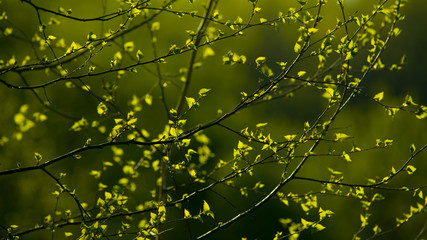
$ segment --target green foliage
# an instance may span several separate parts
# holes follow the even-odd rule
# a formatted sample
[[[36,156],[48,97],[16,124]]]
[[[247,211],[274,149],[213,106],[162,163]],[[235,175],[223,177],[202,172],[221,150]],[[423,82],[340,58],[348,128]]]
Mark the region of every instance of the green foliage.
[[[69,2],[66,8],[51,3],[24,0],[14,3],[0,3],[4,10],[0,18],[2,50],[14,53],[9,55],[0,54],[0,90],[4,112],[0,119],[4,131],[0,132],[0,176],[2,183],[0,205],[9,206],[0,217],[0,239],[60,238],[77,239],[241,239],[250,238],[275,239],[334,238],[338,231],[354,239],[373,238],[401,230],[401,225],[413,222],[414,216],[424,214],[427,201],[419,177],[424,165],[416,161],[427,150],[424,133],[420,145],[412,135],[409,151],[400,135],[396,138],[381,134],[352,131],[359,118],[364,117],[363,124],[384,115],[392,118],[381,118],[381,125],[405,116],[404,126],[425,122],[427,108],[409,94],[396,105],[396,99],[388,89],[378,89],[369,83],[373,74],[379,75],[404,69],[407,57],[384,59],[385,50],[394,47],[392,41],[402,32],[398,25],[404,18],[401,11],[405,1],[382,0],[373,5],[351,13],[344,1],[299,0],[288,3],[258,0],[222,2],[218,0],[160,1],[127,0],[112,2]],[[364,108],[372,105],[387,111],[383,112],[356,114],[359,103]],[[257,222],[244,227],[248,232],[239,232],[241,219],[256,219],[250,215],[256,215]],[[410,198],[391,210],[383,211],[397,197],[406,197]],[[343,215],[353,225],[342,231]],[[394,155],[394,146],[403,146],[404,151]],[[368,99],[371,105],[360,103],[359,99]],[[369,155],[381,152],[389,157]]]

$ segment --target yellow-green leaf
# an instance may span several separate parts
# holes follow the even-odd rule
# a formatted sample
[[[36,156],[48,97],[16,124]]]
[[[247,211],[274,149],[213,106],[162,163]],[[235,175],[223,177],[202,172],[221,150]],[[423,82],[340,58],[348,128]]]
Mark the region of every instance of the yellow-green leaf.
[[[206,47],[203,52],[203,58],[208,58],[206,57],[214,56],[215,54],[214,50],[210,47]]]
[[[192,108],[195,103],[196,102],[194,98],[190,97],[185,97],[186,99],[187,104],[189,108]]]
[[[158,31],[160,28],[160,22],[154,22],[151,26],[151,31]]]
[[[416,150],[416,148],[414,144],[413,143],[410,147],[410,151],[412,155]]]
[[[294,139],[297,135],[285,135],[284,138],[288,141],[290,141]]]
[[[342,140],[350,137],[349,135],[342,133],[336,133],[335,136],[335,141],[342,141]]]
[[[372,98],[377,101],[381,101],[383,99],[384,93],[385,92],[382,92],[378,93]]]
[[[200,97],[205,96],[207,95],[205,94],[211,90],[212,89],[203,88],[201,89],[200,89],[198,93]]]
[[[191,214],[190,213],[187,209],[184,209],[184,217],[185,219],[192,218]]]
[[[152,104],[152,95],[150,94],[146,94],[144,97],[144,101],[145,101],[147,105],[151,106]]]
[[[364,227],[368,225],[368,216],[364,215],[361,214],[360,217],[361,222],[361,226]]]
[[[125,51],[130,52],[132,52],[134,49],[134,42],[132,41],[128,41],[130,42],[126,42],[124,45],[124,47]]]
[[[406,168],[406,170],[409,175],[413,174],[416,170],[417,169],[413,166],[412,165],[408,165]]]
[[[294,46],[294,52],[296,53],[300,53],[302,48],[300,44],[298,43],[297,42]]]
[[[100,115],[104,115],[106,114],[108,109],[106,105],[102,102],[100,102],[97,107],[97,113]]]
[[[258,59],[257,57],[255,61],[258,69],[259,66],[260,68],[260,65],[264,64],[266,60],[266,58],[264,57],[258,57]]]
[[[343,152],[342,156],[347,162],[351,162],[351,160],[349,154],[348,154],[344,152]]]

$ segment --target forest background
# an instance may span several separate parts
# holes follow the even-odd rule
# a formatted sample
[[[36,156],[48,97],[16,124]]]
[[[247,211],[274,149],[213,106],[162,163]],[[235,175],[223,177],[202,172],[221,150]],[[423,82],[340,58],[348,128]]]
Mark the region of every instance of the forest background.
[[[374,147],[377,139],[393,139],[391,146],[361,152],[352,158],[351,167],[344,161],[319,159],[308,167],[301,170],[302,175],[320,179],[328,179],[332,169],[342,172],[348,182],[362,182],[369,178],[384,177],[392,166],[400,166],[410,155],[410,146],[423,147],[426,143],[427,124],[425,119],[418,120],[412,113],[400,112],[391,118],[385,108],[371,100],[378,92],[385,92],[381,102],[386,105],[399,106],[409,93],[418,105],[427,105],[427,57],[426,42],[427,36],[426,1],[408,1],[402,11],[407,17],[398,25],[402,33],[390,42],[381,58],[386,67],[396,63],[406,54],[406,63],[400,71],[372,71],[363,86],[370,97],[355,97],[334,123],[334,127],[350,136],[337,151],[356,145],[364,149]],[[33,91],[12,89],[0,83],[0,172],[34,165],[38,157],[43,161],[57,157],[83,146],[89,137],[94,145],[101,142],[102,137],[95,137],[92,131],[73,131],[75,121],[63,117],[61,113],[77,118],[98,119],[100,114],[100,101],[88,92],[61,82],[34,91],[61,114],[56,114],[39,102]],[[199,57],[203,59],[203,66],[194,70],[194,78],[187,95],[197,99],[200,89],[211,89],[200,101],[200,107],[187,113],[187,126],[197,126],[231,110],[242,98],[241,92],[256,88],[262,75],[256,68],[258,56],[264,56],[271,65],[295,54],[294,45],[298,35],[295,26],[285,24],[277,30],[272,27],[249,28],[243,36],[219,41],[211,46],[212,51],[200,51]],[[73,199],[65,196],[59,202],[52,193],[58,189],[52,179],[41,171],[29,171],[21,173],[0,175],[0,223],[4,228],[0,235],[5,237],[8,227],[17,224],[17,231],[31,228],[35,223],[48,224],[55,211],[73,205]],[[324,92],[307,87],[293,97],[276,100],[271,103],[252,105],[223,122],[228,129],[261,128],[275,139],[283,138],[284,133],[301,135],[304,122],[313,122],[323,110],[327,100],[321,97]],[[91,170],[100,168],[102,161],[111,161],[118,156],[122,162],[120,167],[105,174],[104,184],[111,186],[121,178],[124,161],[139,161],[142,149],[124,145],[119,147],[124,151],[124,155],[119,154],[117,149],[109,147],[87,151],[80,156],[56,163],[50,169],[57,176],[64,171],[67,175],[63,180],[85,202],[92,202],[97,196],[98,181]],[[136,124],[154,136],[162,132],[167,122],[156,75],[156,64],[152,64],[132,75],[128,73],[121,77],[116,102],[123,108],[133,109],[132,96],[140,97],[143,113]],[[156,34],[158,55],[167,53],[172,44],[182,45],[188,37],[187,29],[196,30],[200,21],[186,16],[179,18],[173,14],[163,14],[156,19],[160,24],[154,32],[152,26],[131,33],[124,39],[117,39],[101,58],[94,60],[99,66],[109,68],[111,59],[118,58],[115,54],[120,45],[132,40],[133,59],[138,48],[144,52],[144,60],[153,58],[151,34]],[[286,232],[286,224],[277,219],[298,218],[305,214],[298,205],[286,208],[283,203],[271,201],[225,230],[214,234],[216,239],[237,239],[241,237],[271,239],[281,229]],[[32,48],[19,39],[12,39],[13,33],[17,36],[40,34],[37,13],[31,5],[25,2],[7,0],[1,3],[0,12],[6,11],[8,19],[0,22],[3,34],[0,40],[0,59],[7,60],[13,56],[21,62]],[[318,233],[302,235],[302,239],[350,239],[360,228],[361,203],[356,200],[324,195],[317,200],[321,206],[335,213],[323,223],[328,228]],[[202,193],[197,201],[207,200],[217,220],[205,219],[204,224],[194,223],[195,232],[200,234],[207,231],[219,221],[225,221],[244,209],[250,208],[259,198],[257,191],[251,192],[244,198],[241,190],[221,186],[216,190],[221,194]],[[74,41],[84,45],[90,32],[101,38],[99,31],[114,27],[124,20],[100,22],[83,22],[57,17],[61,24],[46,27],[47,34],[65,39],[67,45]],[[414,192],[383,191],[386,200],[375,204],[371,223],[386,226],[407,211],[414,198]],[[205,129],[202,136],[208,136],[208,149],[197,154],[207,154],[207,161],[214,165],[221,159],[233,158],[233,150],[242,137],[223,127]],[[65,10],[72,8],[71,16],[86,17],[98,16],[117,8],[118,2],[102,1],[85,1],[81,5],[62,1],[31,1],[36,4],[56,11],[60,5]],[[182,75],[181,68],[187,66],[190,53],[167,58],[162,71],[168,84],[166,90],[170,106],[174,106],[182,84],[167,80]],[[427,156],[423,151],[414,161],[415,173],[398,175],[391,186],[422,186],[426,184]],[[427,225],[427,216],[424,211],[393,232],[393,239],[415,239]],[[137,205],[139,197],[148,198],[157,181],[156,173],[142,171],[137,180],[137,191],[130,194],[130,205]],[[247,1],[218,2],[218,8],[225,19],[234,19],[239,16],[246,20],[253,7]],[[257,6],[261,7],[260,17],[271,19],[277,17],[277,10],[300,5],[279,1],[259,1]],[[346,1],[345,14],[372,12],[372,1]],[[324,24],[334,26],[337,18],[341,18],[341,8],[333,1],[329,1],[330,7],[323,8]],[[117,77],[117,72],[93,77],[88,80],[94,92],[108,91],[104,84]],[[260,167],[256,174],[268,190],[277,181],[276,172],[268,167]],[[308,193],[320,185],[315,182],[294,181],[286,187],[286,192]],[[231,50],[247,57],[247,64],[223,65],[223,57]],[[36,127],[24,131],[16,119],[19,112],[34,120]],[[178,1],[173,9],[197,9],[203,14],[202,1],[195,1],[193,6],[186,1]],[[31,86],[42,83],[53,76],[42,72],[31,73]],[[5,73],[0,78],[11,84],[24,85],[18,74]],[[316,62],[308,60],[299,69],[309,71],[316,67]],[[240,185],[251,187],[259,181],[244,178]],[[43,229],[27,236],[43,238],[48,231]],[[70,230],[59,229],[55,234],[78,231],[79,226],[72,226]],[[7,36],[6,29],[17,25],[11,36]],[[48,23],[50,15],[42,11],[41,17]],[[132,61],[124,54],[120,58],[126,64]],[[196,204],[187,208],[193,213],[198,212]],[[166,239],[177,232],[165,232]],[[120,221],[112,221],[112,225],[120,225]],[[177,225],[175,229],[186,228],[182,225]],[[99,8],[104,3],[107,9]],[[266,126],[256,125],[269,122]],[[187,101],[182,108],[187,109]],[[73,84],[82,84],[76,80]],[[272,68],[277,73],[279,68]]]

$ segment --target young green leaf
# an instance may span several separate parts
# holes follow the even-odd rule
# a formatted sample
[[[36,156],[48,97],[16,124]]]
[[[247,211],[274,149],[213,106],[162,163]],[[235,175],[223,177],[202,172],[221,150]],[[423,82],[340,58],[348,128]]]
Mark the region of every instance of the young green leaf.
[[[337,141],[341,141],[345,139],[350,137],[349,135],[342,133],[336,133],[335,135],[335,139],[333,140]]]
[[[372,98],[377,101],[381,101],[383,99],[384,93],[385,92],[382,92],[378,93]]]
[[[143,57],[143,55],[142,51],[138,49],[137,54],[136,52],[136,56],[139,63],[140,61]]]
[[[97,113],[100,115],[104,115],[106,114],[108,109],[106,105],[104,104],[106,103],[100,102],[97,107]]]
[[[294,52],[296,53],[300,53],[302,49],[301,45],[298,43],[297,42],[294,46]]]
[[[416,118],[421,119],[423,119],[427,117],[427,107],[425,106],[420,106],[420,107],[416,112]]]
[[[185,97],[187,104],[189,108],[192,108],[195,103],[196,102],[194,98],[190,97]]]
[[[36,152],[34,153],[34,157],[36,161],[36,165],[40,165],[39,164],[42,159],[42,155],[40,153]]]
[[[410,147],[410,153],[413,154],[415,153],[416,149],[415,145],[413,143]]]
[[[207,215],[208,216],[212,216],[210,217],[214,218],[214,214],[207,202],[204,199],[203,204],[203,211],[202,213]]]
[[[407,165],[406,169],[405,169],[409,175],[413,174],[416,170],[416,168],[412,165]]]
[[[214,50],[210,47],[206,47],[203,52],[203,58],[208,58],[206,57],[214,56],[215,54]]]
[[[203,97],[207,95],[205,94],[211,90],[212,89],[203,88],[201,89],[200,89],[198,93],[200,97]]]
[[[263,64],[265,63],[266,59],[265,57],[259,57],[255,60],[256,64],[257,68],[258,68]]]
[[[187,209],[184,209],[184,218],[187,219],[192,218],[192,217],[190,213]]]

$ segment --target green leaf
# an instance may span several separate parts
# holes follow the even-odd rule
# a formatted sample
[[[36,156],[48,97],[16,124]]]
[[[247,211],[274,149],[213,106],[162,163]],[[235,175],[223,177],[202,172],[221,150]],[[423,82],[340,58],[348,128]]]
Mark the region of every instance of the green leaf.
[[[136,52],[136,56],[138,60],[138,62],[143,58],[143,54],[141,50],[138,49],[137,54]]]
[[[266,57],[259,57],[257,58],[256,58],[255,62],[257,66],[258,69],[262,64],[264,64],[266,61]]]
[[[126,52],[132,52],[134,49],[134,43],[133,41],[129,41],[124,44],[124,48]]]
[[[408,104],[413,106],[417,106],[417,104],[413,101],[412,96],[411,97],[408,93],[408,95],[406,95],[404,104],[408,105]]]
[[[107,192],[104,192],[105,200],[109,200],[113,198],[112,197],[113,195],[109,192],[105,191]]]
[[[192,218],[192,217],[190,213],[187,209],[184,209],[184,218],[187,219]]]
[[[382,92],[378,93],[372,98],[377,101],[381,101],[383,99],[384,93],[385,92]]]
[[[90,32],[87,37],[87,40],[90,42],[94,41],[94,39],[95,41],[97,37],[96,34],[95,34],[92,32]]]
[[[203,212],[205,212],[210,211],[210,207],[206,201],[204,199],[203,204]]]
[[[206,47],[203,52],[203,58],[208,58],[206,57],[214,56],[215,54],[214,50],[210,47]]]
[[[51,35],[50,34],[47,38],[48,41],[54,40],[57,38],[55,36]],[[96,38],[96,34],[94,37]],[[94,35],[94,34],[93,33],[93,35]]]
[[[413,143],[410,147],[410,153],[413,154],[416,150],[416,148],[414,144]]]
[[[416,170],[416,168],[415,167],[411,165],[407,165],[406,169],[405,169],[409,175],[413,174]]]
[[[332,88],[327,88],[323,89],[326,91],[322,94],[322,98],[323,97],[327,99],[331,99],[334,95],[334,91],[336,91]]]
[[[309,27],[308,32],[310,35],[315,33],[320,29],[314,28],[310,28]]]
[[[100,115],[104,115],[106,114],[108,109],[106,105],[102,102],[100,102],[97,107],[97,113]]]
[[[294,46],[294,52],[296,53],[300,53],[302,49],[301,45],[298,43],[297,42]]]
[[[89,73],[93,72],[94,71],[96,67],[92,65],[89,67]]]
[[[327,227],[325,227],[319,223],[315,223],[313,226],[313,228],[317,231],[321,231],[326,228]]]
[[[3,32],[4,35],[7,36],[12,34],[13,30],[13,28],[5,28],[5,30]]]
[[[304,122],[304,132],[308,131],[309,129],[310,131],[310,125],[308,121]]]
[[[332,175],[342,175],[342,172],[333,170],[332,168],[328,168],[328,171],[331,172]]]
[[[18,228],[20,226],[13,224],[9,226],[11,227],[10,228],[14,230]]]
[[[198,93],[200,97],[203,97],[207,95],[205,94],[211,90],[212,89],[203,88],[201,89],[200,89]]]
[[[214,215],[210,208],[210,207],[206,201],[204,199],[203,204],[203,213],[207,215],[212,217],[213,219],[214,217]]]
[[[152,23],[151,27],[151,31],[154,31],[152,32],[157,31],[160,29],[160,22],[156,22]]]
[[[36,164],[38,165],[42,159],[42,155],[40,153],[36,152],[34,154],[35,161],[36,159]]]
[[[284,138],[288,141],[290,141],[294,139],[297,135],[285,135]]]
[[[387,109],[389,117],[390,116],[395,116],[396,114],[400,109],[398,108],[391,107]]]
[[[364,227],[368,225],[368,217],[369,219],[368,215],[362,215],[361,213],[360,217],[361,223],[361,227]]]
[[[344,152],[343,152],[341,156],[348,162],[351,162],[351,158],[350,158],[349,154],[348,154]]]
[[[152,104],[152,95],[151,94],[147,94],[144,96],[144,100],[147,105],[151,106]]]
[[[192,108],[195,103],[196,102],[194,98],[190,97],[185,97],[187,104],[189,108]]]
[[[416,118],[421,119],[423,119],[427,117],[427,107],[425,106],[421,106],[416,112]]]
[[[314,223],[310,221],[304,220],[306,219],[301,218],[301,224],[302,224],[304,228],[310,228]]]
[[[338,141],[342,141],[342,140],[350,137],[349,135],[342,133],[336,133],[335,135],[335,139],[333,140]]]
[[[333,211],[329,210],[323,210],[320,206],[319,211],[319,215],[321,220],[327,217],[329,217],[333,215],[334,213]]]
[[[307,0],[297,0],[297,2],[303,6],[304,5],[307,3]]]

